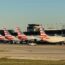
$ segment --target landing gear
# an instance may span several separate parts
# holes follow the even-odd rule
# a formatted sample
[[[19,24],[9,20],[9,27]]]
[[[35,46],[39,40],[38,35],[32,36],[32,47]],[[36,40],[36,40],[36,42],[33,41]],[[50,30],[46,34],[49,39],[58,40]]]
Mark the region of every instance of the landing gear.
[[[14,44],[13,40],[9,40],[9,44]]]
[[[20,44],[28,44],[29,41],[27,40],[24,40],[20,41]]]
[[[65,42],[64,41],[59,44],[61,45],[65,45]]]
[[[13,40],[9,40],[9,43],[12,44],[17,44],[17,41]]]
[[[35,38],[35,40],[33,39],[29,41],[28,45],[33,46],[35,46],[37,41]]]

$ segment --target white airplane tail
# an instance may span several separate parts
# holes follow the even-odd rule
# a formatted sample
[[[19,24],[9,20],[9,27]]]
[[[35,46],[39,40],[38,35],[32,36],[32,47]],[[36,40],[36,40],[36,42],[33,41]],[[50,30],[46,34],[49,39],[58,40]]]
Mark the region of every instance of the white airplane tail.
[[[5,29],[7,28],[3,28],[5,36],[8,40],[13,40],[13,36]]]
[[[18,35],[19,36],[23,35],[22,34],[19,27],[16,27],[16,31]]]
[[[41,40],[45,40],[48,39],[48,36],[45,32],[41,26],[40,28],[40,36]]]
[[[24,36],[23,32],[22,34],[19,27],[16,27],[16,31],[18,35],[18,38],[21,39],[26,39],[27,38],[25,34]]]
[[[3,28],[5,36],[9,36],[11,34],[5,29],[7,28]]]

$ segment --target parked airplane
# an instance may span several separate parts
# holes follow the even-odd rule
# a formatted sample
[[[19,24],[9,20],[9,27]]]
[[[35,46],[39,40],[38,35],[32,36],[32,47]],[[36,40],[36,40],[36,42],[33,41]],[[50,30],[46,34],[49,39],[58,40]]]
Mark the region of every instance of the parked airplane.
[[[21,32],[19,27],[16,27],[16,29],[18,40],[19,38],[21,42],[25,42],[29,44],[30,45],[36,45],[32,42],[34,42],[34,36],[32,35],[28,36],[24,34]]]
[[[11,43],[19,43],[20,42],[19,39],[9,33],[6,29],[7,28],[3,28],[6,40],[7,38],[10,44]]]
[[[50,36],[45,33],[42,26],[40,26],[40,37],[41,41],[45,41],[51,43],[60,43],[61,41],[61,43],[65,42],[65,38],[64,38],[61,36]]]
[[[16,30],[17,36],[21,43],[22,42],[26,42],[27,44],[27,36],[22,33],[21,32],[19,27],[16,27]]]

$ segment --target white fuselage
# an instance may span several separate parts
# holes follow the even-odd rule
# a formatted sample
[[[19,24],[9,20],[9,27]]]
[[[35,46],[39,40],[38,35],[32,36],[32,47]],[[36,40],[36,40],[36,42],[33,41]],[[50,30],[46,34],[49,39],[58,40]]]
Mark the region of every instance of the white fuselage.
[[[62,42],[65,41],[65,37],[62,37],[62,36],[48,36],[48,39],[45,39],[45,41],[50,42],[50,43]],[[43,39],[44,40],[44,39]]]

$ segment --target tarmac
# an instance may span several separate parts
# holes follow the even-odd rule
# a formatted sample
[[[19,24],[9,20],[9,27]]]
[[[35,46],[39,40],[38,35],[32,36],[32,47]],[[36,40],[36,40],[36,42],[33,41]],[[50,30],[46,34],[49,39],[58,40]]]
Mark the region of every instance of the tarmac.
[[[18,44],[0,44],[0,58],[4,58],[17,59],[26,59],[39,60],[65,60],[65,45],[39,45],[33,46]]]

